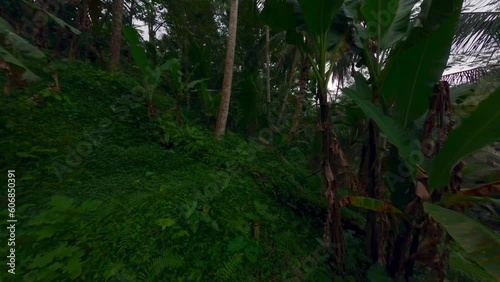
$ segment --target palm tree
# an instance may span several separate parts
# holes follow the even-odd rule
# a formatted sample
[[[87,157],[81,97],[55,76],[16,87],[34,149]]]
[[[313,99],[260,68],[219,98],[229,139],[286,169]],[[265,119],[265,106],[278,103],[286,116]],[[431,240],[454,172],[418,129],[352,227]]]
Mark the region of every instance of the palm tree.
[[[226,56],[225,66],[224,73],[224,77],[222,89],[221,101],[215,131],[217,138],[222,138],[225,133],[231,95],[231,90],[233,71],[234,59],[236,40],[237,19],[238,11],[238,0],[232,0],[231,2],[228,34]]]

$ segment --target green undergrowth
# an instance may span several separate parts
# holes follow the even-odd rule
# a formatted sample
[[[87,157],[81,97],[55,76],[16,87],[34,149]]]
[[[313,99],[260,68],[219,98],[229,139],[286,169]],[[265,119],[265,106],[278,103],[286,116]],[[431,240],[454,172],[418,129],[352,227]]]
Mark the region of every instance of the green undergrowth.
[[[167,114],[157,122],[158,127],[154,128],[148,117],[146,103],[138,103],[131,108],[123,99],[136,84],[130,76],[118,73],[112,75],[78,62],[60,64],[59,78],[62,91],[53,91],[45,80],[2,99],[1,136],[2,170],[15,169],[17,182],[16,197],[18,226],[16,232],[16,276],[2,272],[5,281],[92,281],[249,281],[286,280],[297,276],[319,280],[329,279],[318,239],[322,233],[321,220],[311,220],[285,204],[275,201],[280,196],[272,191],[276,187],[300,187],[308,184],[297,167],[286,167],[283,160],[269,149],[256,146],[231,133],[221,142],[215,140],[210,132],[198,126],[179,127]],[[2,245],[2,254],[8,250]]]
[[[135,77],[121,73],[110,74],[79,62],[61,62],[56,64],[62,91],[54,91],[43,81],[16,92],[10,97],[1,100],[0,139],[2,171],[16,169],[16,214],[18,221],[16,232],[16,276],[1,272],[2,281],[276,281],[332,281],[332,274],[328,268],[321,246],[325,201],[321,190],[321,177],[308,171],[304,149],[294,147],[286,152],[256,145],[229,131],[223,141],[216,141],[209,130],[197,125],[178,126],[171,114],[165,113],[153,122],[148,118],[146,103],[134,100],[130,90],[137,85]],[[363,281],[369,262],[364,253],[364,238],[347,229],[345,268],[344,276],[334,276],[334,281]],[[352,209],[342,208],[343,220],[361,227],[365,224],[363,214]],[[466,262],[452,255],[452,263],[462,266]],[[2,254],[8,253],[6,245],[2,243],[0,250]],[[2,209],[2,219],[7,217],[6,211]],[[3,232],[0,240],[7,242]]]

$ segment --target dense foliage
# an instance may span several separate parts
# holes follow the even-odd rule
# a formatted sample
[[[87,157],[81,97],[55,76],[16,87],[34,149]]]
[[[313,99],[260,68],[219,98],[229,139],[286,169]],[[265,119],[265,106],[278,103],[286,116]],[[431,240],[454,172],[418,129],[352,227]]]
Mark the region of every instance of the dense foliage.
[[[15,192],[2,192],[11,203],[15,195],[15,210],[2,208],[2,218],[15,218],[15,246],[7,244],[13,233],[1,233],[0,253],[12,256],[1,273],[2,281],[448,281],[497,281],[500,249],[498,207],[500,170],[498,152],[500,137],[500,81],[496,62],[467,72],[442,76],[453,52],[470,52],[468,41],[476,34],[486,37],[481,46],[494,62],[500,31],[496,14],[476,18],[461,0],[337,1],[274,0],[260,1],[181,1],[157,0],[7,1],[0,3],[0,68],[5,74],[0,80],[5,95],[0,100],[0,166],[5,184],[15,178]],[[143,22],[146,35],[136,27]]]

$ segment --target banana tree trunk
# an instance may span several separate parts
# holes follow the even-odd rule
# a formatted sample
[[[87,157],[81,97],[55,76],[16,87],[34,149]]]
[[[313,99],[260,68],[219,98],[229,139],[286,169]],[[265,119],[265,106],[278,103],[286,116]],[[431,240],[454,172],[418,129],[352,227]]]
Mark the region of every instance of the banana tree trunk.
[[[334,148],[339,146],[336,142],[332,142],[333,124],[331,123],[330,110],[327,97],[328,93],[327,88],[327,80],[323,79],[320,83],[318,90],[318,96],[320,104],[320,122],[319,129],[322,134],[323,168],[323,182],[326,187],[326,193],[328,204],[327,217],[325,223],[325,227],[324,240],[327,246],[332,249],[334,262],[338,269],[342,271],[344,252],[344,240],[342,230],[340,212],[340,207],[338,195],[337,177],[338,173],[334,161]]]

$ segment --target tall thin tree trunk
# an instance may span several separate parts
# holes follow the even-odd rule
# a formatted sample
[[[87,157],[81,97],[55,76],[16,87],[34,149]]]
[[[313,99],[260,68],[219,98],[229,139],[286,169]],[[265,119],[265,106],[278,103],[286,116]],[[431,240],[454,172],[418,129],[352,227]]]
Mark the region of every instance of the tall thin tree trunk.
[[[265,40],[266,38],[265,46],[266,68],[266,97],[267,115],[269,126],[273,125],[272,124],[270,105],[271,101],[271,96],[270,75],[270,54],[269,45],[270,37],[269,32],[270,34],[269,26],[265,26]]]
[[[230,102],[233,71],[234,59],[236,40],[237,21],[238,11],[238,0],[231,0],[229,23],[226,56],[223,85],[222,89],[221,100],[218,115],[215,131],[215,135],[219,138],[223,137],[225,133]]]
[[[89,30],[89,26],[88,21],[89,23],[88,12],[88,0],[84,0],[80,3],[82,4],[78,9],[78,14],[77,21],[78,29],[82,32],[90,31]],[[80,50],[80,35],[74,34],[72,34],[72,38],[69,51],[68,58],[72,60],[77,58]]]
[[[288,137],[288,144],[289,146],[292,142],[298,129],[302,112],[303,103],[305,98],[305,94],[307,89],[307,87],[309,68],[308,60],[306,56],[303,56],[301,64],[302,64],[301,69],[299,80],[299,93],[295,110],[292,127],[291,128]]]
[[[121,50],[121,34],[123,22],[122,23],[123,17],[124,0],[114,0],[113,3],[113,18],[112,16],[113,25],[111,43],[110,70],[115,70],[119,67]]]
[[[291,91],[293,84],[295,76],[295,69],[297,62],[299,54],[299,52],[298,48],[295,48],[294,56],[292,66],[290,72],[289,80],[281,108],[276,126],[278,128],[279,128],[282,122],[284,114],[288,100],[289,94]]]

